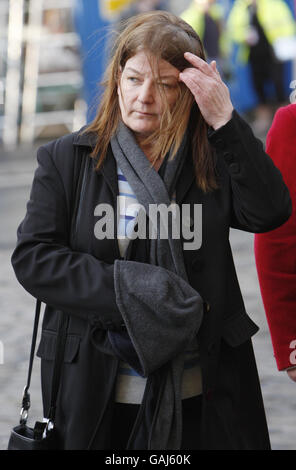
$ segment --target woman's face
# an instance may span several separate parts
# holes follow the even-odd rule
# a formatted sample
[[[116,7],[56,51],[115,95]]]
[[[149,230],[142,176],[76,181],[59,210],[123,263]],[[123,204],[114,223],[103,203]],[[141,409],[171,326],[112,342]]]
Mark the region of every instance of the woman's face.
[[[147,137],[160,128],[160,120],[165,108],[159,89],[162,88],[166,96],[169,107],[172,109],[177,100],[179,92],[179,70],[166,61],[161,59],[159,63],[159,76],[155,77],[151,68],[147,55],[142,51],[130,58],[126,63],[124,68],[121,72],[118,86],[119,104],[123,122],[135,133],[137,137]]]

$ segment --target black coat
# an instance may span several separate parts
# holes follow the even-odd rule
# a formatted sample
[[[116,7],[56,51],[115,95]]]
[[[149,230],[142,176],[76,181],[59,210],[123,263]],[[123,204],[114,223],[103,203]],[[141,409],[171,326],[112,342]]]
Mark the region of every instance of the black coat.
[[[119,360],[93,346],[91,331],[95,328],[100,337],[107,337],[106,330],[122,328],[122,319],[115,300],[113,280],[113,263],[120,255],[116,238],[99,240],[94,235],[94,227],[98,218],[94,214],[95,205],[105,202],[115,206],[118,193],[116,167],[113,155],[109,153],[101,170],[94,171],[95,161],[88,156],[96,137],[75,132],[53,141],[39,148],[37,157],[39,165],[36,171],[25,218],[18,229],[18,243],[11,259],[17,278],[27,291],[46,304],[38,355],[42,360],[42,387],[45,413],[48,409],[51,377],[59,312],[63,311],[70,314],[62,383],[57,408],[57,424],[65,449],[108,449],[115,383]],[[198,291],[206,303],[204,319],[198,335],[203,381],[202,447],[206,449],[269,449],[269,441],[261,393],[251,340],[258,328],[246,313],[235,271],[229,240],[229,227],[258,233],[272,230],[285,222],[291,214],[291,203],[288,191],[277,168],[266,154],[260,141],[255,139],[249,126],[234,112],[231,122],[209,136],[209,140],[216,150],[219,189],[205,195],[196,185],[191,158],[187,158],[176,188],[177,204],[202,204],[202,246],[194,251],[184,250],[185,263],[190,284]],[[80,159],[87,159],[86,177],[82,183],[82,210],[78,210],[75,241],[69,228]]]

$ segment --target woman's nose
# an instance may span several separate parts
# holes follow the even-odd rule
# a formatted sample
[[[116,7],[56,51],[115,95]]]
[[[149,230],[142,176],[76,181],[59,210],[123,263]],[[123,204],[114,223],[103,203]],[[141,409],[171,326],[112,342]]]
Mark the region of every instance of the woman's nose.
[[[154,100],[154,93],[155,93],[153,84],[147,81],[142,84],[140,88],[138,98],[140,102],[145,103],[152,103]]]

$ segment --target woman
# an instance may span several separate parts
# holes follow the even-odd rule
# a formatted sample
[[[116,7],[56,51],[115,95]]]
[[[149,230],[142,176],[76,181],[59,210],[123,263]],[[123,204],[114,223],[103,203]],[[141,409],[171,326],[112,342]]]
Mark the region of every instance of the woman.
[[[271,334],[274,352],[278,370],[286,370],[290,378],[296,382],[296,323],[295,319],[296,303],[296,292],[295,288],[296,278],[296,226],[295,211],[296,197],[295,186],[296,164],[296,105],[292,104],[278,109],[267,137],[267,145],[266,149],[276,166],[282,173],[285,182],[290,191],[294,209],[292,215],[286,223],[279,228],[268,233],[255,236],[255,253],[257,269],[263,301]]]
[[[233,109],[228,90],[222,81],[214,63],[206,64],[202,45],[197,35],[187,23],[167,12],[153,12],[133,17],[120,35],[106,75],[105,89],[97,116],[88,127],[42,146],[37,155],[39,166],[36,172],[26,216],[18,230],[18,241],[12,260],[17,278],[30,293],[47,304],[38,354],[42,359],[42,382],[44,409],[48,408],[53,355],[58,319],[61,311],[69,313],[68,341],[65,354],[62,385],[57,406],[56,427],[60,432],[62,449],[269,449],[269,440],[259,382],[250,337],[259,330],[246,313],[235,272],[229,241],[229,227],[255,232],[271,230],[285,222],[291,211],[289,194],[281,176],[248,126]],[[173,229],[178,228],[178,207],[183,235],[161,237],[160,229],[148,210],[156,205],[171,206],[176,210],[169,225]],[[69,229],[79,165],[79,161],[85,167],[74,235]],[[136,237],[137,227],[143,235],[146,225],[150,227],[149,235]],[[166,214],[164,210],[160,218],[163,229]],[[131,240],[121,227],[126,224]],[[130,219],[135,223],[130,231]]]

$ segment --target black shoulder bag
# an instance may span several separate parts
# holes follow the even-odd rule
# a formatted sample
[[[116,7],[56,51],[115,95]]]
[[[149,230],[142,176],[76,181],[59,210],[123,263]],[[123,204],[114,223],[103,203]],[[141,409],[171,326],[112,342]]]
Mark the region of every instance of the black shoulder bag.
[[[27,383],[24,389],[20,417],[20,424],[12,429],[7,450],[56,450],[60,448],[59,440],[57,431],[55,427],[55,414],[57,397],[61,378],[69,317],[64,312],[60,312],[53,370],[50,407],[45,420],[35,422],[34,428],[27,426],[28,411],[30,407],[30,396],[29,392],[38,328],[41,305],[41,301],[37,299],[36,303],[35,316],[32,339]],[[82,155],[80,165],[77,187],[76,186],[73,214],[71,222],[71,232],[75,237],[76,232],[75,221],[79,209],[81,188],[86,177],[88,167],[87,163],[88,159],[85,155]]]
[[[55,408],[62,368],[66,338],[68,316],[60,311],[59,325],[58,329],[54,365],[54,369],[52,383],[50,408],[46,420],[42,422],[36,420],[34,428],[27,426],[28,411],[30,407],[30,397],[29,390],[34,357],[40,312],[41,302],[37,299],[34,324],[28,374],[27,383],[24,389],[20,421],[20,424],[12,429],[8,445],[8,450],[54,450],[59,448],[57,436],[54,423],[55,415]]]

